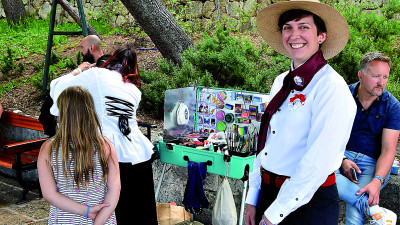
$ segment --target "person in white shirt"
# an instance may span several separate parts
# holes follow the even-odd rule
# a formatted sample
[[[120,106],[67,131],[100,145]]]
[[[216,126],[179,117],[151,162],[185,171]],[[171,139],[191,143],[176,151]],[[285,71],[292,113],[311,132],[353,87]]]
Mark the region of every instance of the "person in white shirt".
[[[306,1],[287,1],[270,5],[260,11],[257,17],[258,30],[268,45],[278,52],[292,59],[291,68],[276,78],[270,92],[271,101],[268,105],[262,117],[255,161],[249,180],[250,186],[246,200],[247,205],[245,225],[283,224],[288,225],[298,224],[305,225],[337,225],[339,214],[339,200],[334,171],[341,165],[346,144],[349,138],[356,111],[356,106],[345,81],[326,61],[340,52],[347,43],[349,31],[347,21],[337,10],[316,0]]]
[[[118,224],[132,224],[132,220],[139,224],[157,225],[156,207],[151,160],[153,145],[141,132],[136,121],[136,113],[141,99],[140,84],[140,77],[138,71],[136,52],[129,48],[117,49],[100,67],[104,68],[93,67],[76,75],[72,74],[65,75],[52,81],[50,85],[50,96],[55,100],[53,105],[50,110],[53,115],[58,116],[57,99],[61,92],[68,87],[78,85],[85,87],[92,94],[95,104],[96,112],[99,118],[102,129],[103,135],[107,137],[113,145],[116,151],[118,158],[120,171],[121,187],[120,199],[115,211]],[[145,201],[138,201],[138,199],[145,199]]]

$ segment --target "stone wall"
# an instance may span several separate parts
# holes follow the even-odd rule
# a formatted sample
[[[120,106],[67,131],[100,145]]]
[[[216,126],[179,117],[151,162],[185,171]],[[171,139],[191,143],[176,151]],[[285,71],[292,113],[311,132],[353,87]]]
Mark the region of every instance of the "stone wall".
[[[281,2],[287,0],[196,0],[180,0],[176,1],[168,0],[161,0],[167,8],[180,15],[182,20],[191,23],[195,22],[197,25],[206,26],[211,24],[217,20],[232,27],[244,31],[253,29],[255,24],[255,18],[257,11],[270,4]],[[128,23],[133,24],[134,20],[120,1],[112,1],[115,3],[110,3],[106,0],[82,0],[86,18],[89,19],[93,17],[102,17],[106,16],[115,25],[120,25]],[[37,19],[46,19],[50,14],[52,0],[23,0],[28,15],[32,15]],[[363,3],[365,10],[376,10],[383,4],[388,2],[388,0],[350,0]],[[72,21],[72,18],[58,5],[56,19],[58,24],[67,21]],[[4,11],[0,3],[0,19],[5,17]],[[71,3],[76,6],[76,1],[70,0]],[[334,2],[334,0],[329,0],[326,2]]]

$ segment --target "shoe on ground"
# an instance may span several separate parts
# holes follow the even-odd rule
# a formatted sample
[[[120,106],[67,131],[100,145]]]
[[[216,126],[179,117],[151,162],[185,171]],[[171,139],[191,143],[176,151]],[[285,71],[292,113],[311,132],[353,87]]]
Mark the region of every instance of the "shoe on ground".
[[[390,210],[381,207],[381,209],[384,211],[377,213],[376,212],[373,216],[372,214],[372,219],[370,222],[370,224],[383,225],[396,225],[397,217],[397,215],[393,212]]]

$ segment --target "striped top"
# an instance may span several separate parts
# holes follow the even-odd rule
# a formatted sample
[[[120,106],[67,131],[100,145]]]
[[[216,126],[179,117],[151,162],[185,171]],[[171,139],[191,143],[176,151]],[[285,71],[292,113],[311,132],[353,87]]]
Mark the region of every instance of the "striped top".
[[[67,178],[63,172],[61,150],[59,149],[60,152],[57,160],[55,150],[52,154],[51,165],[56,183],[58,192],[71,199],[79,203],[92,206],[100,204],[103,202],[107,189],[106,183],[102,181],[103,173],[99,158],[98,150],[93,150],[95,154],[93,155],[94,167],[93,179],[91,172],[87,190],[80,183],[79,190],[73,178],[74,170],[74,161],[71,162],[71,174],[67,173]],[[93,224],[94,220],[83,216],[61,210],[52,205],[50,205],[48,224]],[[116,224],[115,212],[113,213],[105,224]],[[72,154],[70,153],[69,157],[72,158]]]

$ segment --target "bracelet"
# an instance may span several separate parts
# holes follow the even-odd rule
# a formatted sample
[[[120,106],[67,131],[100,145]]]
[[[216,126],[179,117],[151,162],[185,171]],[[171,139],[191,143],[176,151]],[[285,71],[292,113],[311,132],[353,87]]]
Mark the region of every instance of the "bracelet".
[[[87,212],[85,218],[88,218],[90,206],[88,204]]]
[[[380,180],[381,185],[383,185],[385,181],[384,178],[380,177],[382,176],[376,175],[375,174],[374,178],[378,178],[376,179]]]
[[[266,225],[266,224],[263,218],[262,218],[261,222],[262,220],[262,225]]]
[[[80,68],[76,68],[76,71],[77,69],[79,73],[77,74],[82,73],[82,70]]]

